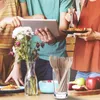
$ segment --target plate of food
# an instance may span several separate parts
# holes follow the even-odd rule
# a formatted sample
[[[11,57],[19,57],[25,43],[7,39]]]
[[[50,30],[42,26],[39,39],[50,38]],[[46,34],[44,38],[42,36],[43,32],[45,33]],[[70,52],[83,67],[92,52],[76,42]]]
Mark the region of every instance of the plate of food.
[[[24,86],[19,86],[13,85],[9,84],[11,85],[1,86],[0,87],[0,93],[15,93],[24,92]]]
[[[85,28],[77,28],[73,27],[75,28],[69,28],[66,30],[64,30],[62,31],[68,34],[79,33],[84,33],[89,31]]]

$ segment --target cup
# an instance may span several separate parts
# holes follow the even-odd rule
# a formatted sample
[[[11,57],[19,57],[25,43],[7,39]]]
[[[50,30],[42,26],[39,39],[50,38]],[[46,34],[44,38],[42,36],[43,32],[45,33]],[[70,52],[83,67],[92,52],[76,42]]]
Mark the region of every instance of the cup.
[[[70,78],[70,69],[68,69],[68,70],[65,74],[64,72],[64,76],[60,79],[58,77],[57,73],[55,73],[54,69],[53,71],[53,76],[54,90],[54,95],[56,99],[64,99],[68,98],[68,86]]]
[[[50,59],[50,63],[53,69],[53,78],[54,90],[54,94],[55,98],[60,99],[66,99],[68,96],[68,86],[70,78],[70,70],[72,63],[72,59],[73,61],[72,57],[60,57],[50,56],[49,61]]]

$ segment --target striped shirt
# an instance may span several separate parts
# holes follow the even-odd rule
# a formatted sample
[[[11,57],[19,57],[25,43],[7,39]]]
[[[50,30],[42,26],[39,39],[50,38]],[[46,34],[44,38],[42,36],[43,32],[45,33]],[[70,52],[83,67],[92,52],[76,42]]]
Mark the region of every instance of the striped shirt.
[[[1,20],[6,17],[16,16],[20,16],[20,4],[18,0],[6,0],[5,5],[0,11],[0,20]],[[7,25],[5,29],[2,33],[1,35],[0,33],[0,48],[4,49],[11,48],[13,44],[14,40],[13,42],[12,35],[12,31],[14,28],[9,25]]]

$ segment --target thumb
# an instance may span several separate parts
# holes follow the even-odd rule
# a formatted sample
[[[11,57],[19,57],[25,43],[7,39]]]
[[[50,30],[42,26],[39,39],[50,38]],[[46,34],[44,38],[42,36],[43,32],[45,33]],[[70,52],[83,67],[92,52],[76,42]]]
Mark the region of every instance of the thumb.
[[[24,84],[21,78],[20,80],[19,78],[19,83],[20,81],[21,85],[25,85]]]
[[[71,21],[71,17],[70,13],[68,13],[65,15],[65,19],[69,22]]]
[[[17,86],[20,86],[20,84],[18,80],[16,79],[14,80]]]

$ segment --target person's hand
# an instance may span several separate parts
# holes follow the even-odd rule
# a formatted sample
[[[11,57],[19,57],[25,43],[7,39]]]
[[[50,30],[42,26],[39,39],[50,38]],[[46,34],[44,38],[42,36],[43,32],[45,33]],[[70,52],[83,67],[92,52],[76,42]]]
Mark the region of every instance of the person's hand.
[[[72,27],[76,27],[78,22],[77,15],[74,8],[69,8],[67,14],[66,12],[65,18],[69,23],[70,21],[70,26]]]
[[[0,23],[0,26],[1,24],[3,28],[8,24],[9,24],[13,27],[16,27],[21,26],[20,18],[21,20],[22,18],[18,16],[15,17],[7,17],[3,19]]]
[[[46,43],[51,44],[56,42],[56,39],[55,38],[49,30],[48,28],[41,29],[40,27],[40,29],[36,29],[35,32],[36,35],[40,37],[38,38],[40,38],[42,42]]]
[[[85,40],[86,41],[96,40],[96,37],[97,33],[92,31],[92,29],[91,28],[87,29],[89,31],[85,33],[74,33],[74,35],[80,38]]]
[[[20,68],[20,64],[15,64],[17,65],[14,65],[13,69],[10,74],[5,81],[5,83],[6,83],[12,79],[14,80],[17,86],[19,86],[21,85],[19,84],[24,85],[23,81],[22,80],[22,76]]]

